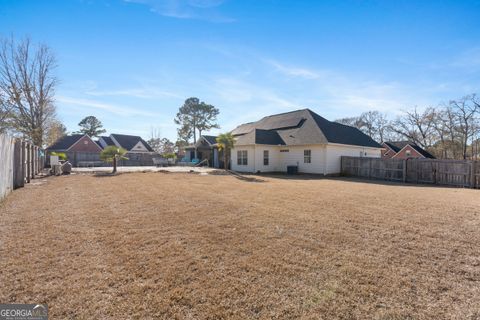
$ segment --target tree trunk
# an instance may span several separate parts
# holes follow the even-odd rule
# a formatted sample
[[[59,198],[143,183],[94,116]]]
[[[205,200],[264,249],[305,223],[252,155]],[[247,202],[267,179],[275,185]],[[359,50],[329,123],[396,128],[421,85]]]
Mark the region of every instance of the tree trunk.
[[[112,174],[115,174],[117,171],[117,159],[115,155],[113,158],[113,169]]]

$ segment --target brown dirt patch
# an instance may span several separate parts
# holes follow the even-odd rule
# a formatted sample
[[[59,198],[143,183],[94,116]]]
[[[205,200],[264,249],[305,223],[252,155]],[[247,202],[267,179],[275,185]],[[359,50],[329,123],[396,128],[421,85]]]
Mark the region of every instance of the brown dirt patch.
[[[185,174],[133,173],[101,178],[90,175],[75,175],[49,178],[41,185],[32,185],[11,194],[0,206],[0,303],[48,303],[51,318],[104,319],[293,319],[480,319],[480,190],[474,190],[367,183],[338,179],[285,179],[262,177],[262,184],[239,180],[232,176],[209,176]]]

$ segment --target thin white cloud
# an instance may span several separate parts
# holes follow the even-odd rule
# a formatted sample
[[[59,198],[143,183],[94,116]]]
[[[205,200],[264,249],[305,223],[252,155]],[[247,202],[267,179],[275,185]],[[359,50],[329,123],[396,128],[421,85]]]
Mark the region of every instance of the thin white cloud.
[[[292,77],[298,77],[308,79],[317,79],[321,77],[322,75],[316,71],[310,69],[290,66],[287,66],[278,62],[278,61],[266,59],[265,62],[275,68],[275,70],[285,75]]]
[[[132,89],[110,90],[97,90],[95,89],[86,91],[85,94],[92,96],[125,96],[137,98],[148,99],[161,98],[166,97],[181,98],[181,96],[171,92],[159,90],[154,88],[130,88]]]
[[[152,12],[168,17],[182,19],[192,19],[223,23],[235,22],[235,19],[225,16],[216,9],[223,4],[224,0],[124,0],[124,2],[142,4],[148,6]]]
[[[308,107],[331,114],[335,117],[353,115],[369,110],[376,110],[394,113],[401,109],[426,102],[419,89],[402,83],[391,81],[375,81],[375,75],[366,80],[365,77],[349,75],[337,71],[304,67],[293,67],[272,59],[261,59],[268,66],[273,67],[274,71],[286,76],[284,80],[291,84],[290,94],[301,103]],[[300,77],[303,82],[298,82]]]
[[[124,116],[131,116],[136,115],[147,116],[151,116],[155,114],[137,109],[139,108],[134,108],[122,106],[115,105],[107,103],[100,102],[93,100],[77,98],[61,96],[57,96],[55,101],[68,105],[73,105],[85,107],[93,109],[101,110],[109,112],[117,115]]]

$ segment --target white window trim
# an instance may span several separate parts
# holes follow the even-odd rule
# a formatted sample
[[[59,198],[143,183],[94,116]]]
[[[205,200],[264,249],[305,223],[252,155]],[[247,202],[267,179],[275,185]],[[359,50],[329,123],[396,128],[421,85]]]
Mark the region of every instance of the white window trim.
[[[312,153],[311,149],[304,149],[304,164],[311,164],[312,162]],[[309,153],[309,155],[306,155],[307,150]],[[306,161],[307,157],[309,161],[308,162]]]

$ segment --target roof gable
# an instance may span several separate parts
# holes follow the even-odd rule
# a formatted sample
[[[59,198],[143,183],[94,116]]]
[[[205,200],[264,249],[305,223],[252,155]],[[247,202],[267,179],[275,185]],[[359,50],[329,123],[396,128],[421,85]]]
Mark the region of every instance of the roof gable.
[[[322,131],[329,143],[336,143],[341,144],[363,146],[377,148],[381,148],[381,145],[379,144],[370,137],[361,131],[357,128],[330,121],[309,110],[310,113],[320,129]]]
[[[304,109],[265,117],[256,122],[244,124],[239,126],[232,131],[233,135],[238,136],[245,135],[254,130],[275,131],[278,135],[281,141],[287,145],[315,144],[332,143],[370,147],[377,148],[381,148],[381,146],[371,138],[356,128],[329,121],[308,109]],[[239,139],[239,144],[242,140],[247,141],[253,141],[251,137],[250,139]],[[265,136],[265,134],[257,131],[255,135]]]
[[[385,146],[386,145],[396,153],[400,152],[403,149],[407,146],[409,146],[421,155],[426,158],[435,159],[435,157],[427,151],[416,144],[416,143],[408,141],[390,141],[388,142],[384,142]]]
[[[126,135],[118,134],[111,134],[110,137],[112,138],[112,142],[117,142],[120,146],[128,151],[132,150],[138,143],[139,142],[141,142],[149,152],[153,152],[153,150],[150,145],[139,136]]]
[[[57,141],[47,148],[49,150],[67,150],[85,136],[84,134],[74,134],[72,135],[68,135],[64,136],[57,140]]]
[[[204,135],[200,136],[205,139],[210,145],[213,145],[217,143],[216,138],[218,137],[216,136]]]

